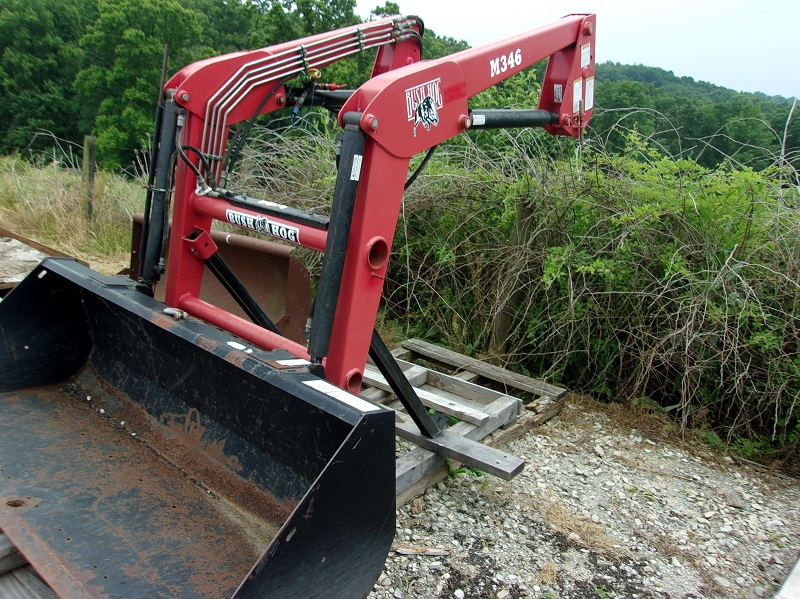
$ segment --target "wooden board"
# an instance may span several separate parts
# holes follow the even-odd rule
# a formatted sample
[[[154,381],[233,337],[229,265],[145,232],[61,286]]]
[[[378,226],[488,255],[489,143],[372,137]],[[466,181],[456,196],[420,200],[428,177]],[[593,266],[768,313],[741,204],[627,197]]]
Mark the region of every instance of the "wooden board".
[[[14,287],[24,279],[47,255],[12,238],[0,236],[0,289],[9,289]]]
[[[412,421],[401,416],[396,424],[397,433],[400,437],[413,442],[420,447],[424,448],[468,466],[481,470],[505,480],[510,480],[522,471],[524,464],[524,460],[512,456],[507,453],[488,446],[448,429],[443,430],[434,439],[424,436]]]
[[[562,399],[566,394],[566,390],[499,367],[417,339],[410,339],[401,343],[402,347],[425,358],[463,370],[467,370],[502,384],[530,393],[555,399]]]
[[[455,418],[475,424],[480,424],[488,418],[484,411],[451,393],[440,390],[434,390],[424,383],[420,384],[412,384],[418,396],[424,405]],[[390,385],[375,367],[368,366],[364,373],[364,383],[387,392],[391,391]]]
[[[498,448],[557,414],[563,407],[565,390],[417,340],[409,340],[392,352],[402,370],[424,404],[460,421],[446,429],[448,435],[437,444],[423,437],[407,416],[403,416],[401,406],[392,393],[388,384],[374,367],[368,366],[365,372],[365,387],[361,396],[398,410],[397,435],[419,445],[397,457],[396,464],[396,485],[398,506],[406,503],[446,476],[449,470],[447,460],[456,465],[465,465],[506,478],[522,468],[522,461],[504,452],[487,451],[493,447]],[[527,403],[509,393],[503,393],[486,386],[487,381],[495,387],[518,389],[529,397]],[[445,364],[458,370],[454,376],[426,367],[433,364]]]
[[[6,535],[0,532],[0,575],[1,575],[27,564],[27,560],[19,553],[18,549],[14,546]]]

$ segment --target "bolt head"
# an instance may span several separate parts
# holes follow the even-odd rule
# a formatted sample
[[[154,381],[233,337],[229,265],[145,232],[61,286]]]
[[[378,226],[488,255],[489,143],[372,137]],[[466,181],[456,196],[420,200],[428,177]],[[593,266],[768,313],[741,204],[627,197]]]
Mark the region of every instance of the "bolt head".
[[[183,102],[188,102],[190,98],[189,94],[185,92],[183,92],[180,97]]]

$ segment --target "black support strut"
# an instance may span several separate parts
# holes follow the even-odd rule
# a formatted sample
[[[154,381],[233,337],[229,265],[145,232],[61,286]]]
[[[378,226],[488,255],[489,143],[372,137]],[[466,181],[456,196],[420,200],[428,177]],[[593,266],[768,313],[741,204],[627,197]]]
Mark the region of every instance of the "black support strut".
[[[168,215],[168,187],[171,176],[172,156],[175,150],[175,139],[179,108],[173,100],[169,100],[165,104],[159,139],[154,182],[149,186],[148,195],[152,198],[149,217],[143,223],[141,260],[140,281],[151,286],[155,285],[160,279],[163,269],[161,261],[164,249],[164,235],[167,229]]]
[[[328,355],[333,325],[347,250],[347,244],[355,205],[360,167],[365,145],[366,135],[357,124],[347,124],[344,131],[343,142],[331,211],[330,221],[318,292],[316,297],[313,322],[308,349],[313,361],[319,361]]]
[[[471,124],[473,128],[491,129],[504,128],[539,127],[559,124],[559,114],[540,109],[475,109],[470,111]]]
[[[276,334],[282,334],[278,328],[265,312],[217,251],[212,254],[205,262],[209,269],[237,303],[252,322]]]
[[[444,415],[437,413],[432,417],[422,403],[411,385],[408,381],[388,348],[376,330],[373,330],[369,352],[370,357],[389,384],[394,393],[406,409],[414,422],[424,435],[431,438],[435,437],[443,430],[447,420]]]

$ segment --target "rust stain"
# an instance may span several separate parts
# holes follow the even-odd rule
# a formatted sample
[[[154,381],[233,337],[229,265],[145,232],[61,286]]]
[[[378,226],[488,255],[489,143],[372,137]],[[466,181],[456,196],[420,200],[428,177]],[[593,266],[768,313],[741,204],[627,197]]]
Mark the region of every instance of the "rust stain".
[[[175,464],[192,480],[244,510],[250,512],[268,528],[274,523],[280,524],[287,519],[298,503],[299,499],[283,503],[253,483],[238,476],[242,469],[238,457],[224,454],[224,441],[205,442],[202,437],[206,429],[201,423],[199,411],[192,407],[184,414],[164,414],[159,422],[154,418],[138,403],[101,379],[92,370],[87,369],[88,376],[81,378],[81,385],[94,385],[95,389],[87,388],[87,394],[94,392],[99,397],[110,397],[114,400],[104,402],[109,408],[112,423],[126,422],[124,434],[137,433],[136,438],[145,443],[171,463]],[[116,402],[119,408],[112,408]]]
[[[196,345],[201,348],[207,351],[212,352],[220,345],[216,341],[208,337],[203,336]]]
[[[230,363],[242,369],[245,358],[241,351],[235,350],[237,351],[229,351],[224,358],[225,361]]]
[[[50,465],[64,460],[64,455],[78,455],[79,469],[93,498],[91,508],[96,525],[114,531],[113,538],[138,558],[124,564],[88,564],[76,562],[71,552],[54,552],[46,540],[56,534],[62,542],[85,533],[85,527],[49,522],[46,528],[29,523],[27,553],[45,579],[53,582],[61,596],[74,596],[76,587],[95,597],[105,597],[109,566],[126,575],[165,586],[177,597],[187,584],[203,596],[220,597],[238,585],[296,506],[296,501],[282,502],[263,489],[237,475],[243,468],[237,456],[225,455],[225,441],[209,439],[210,433],[199,410],[190,407],[185,413],[168,413],[157,419],[149,415],[143,406],[98,377],[89,365],[70,385],[25,391],[46,402],[46,422],[28,422],[32,435],[47,436],[48,426],[58,426],[58,441],[44,448],[41,458],[42,467],[28,472],[24,484],[44,484],[51,488],[75,488],[75,470],[51,470]],[[168,546],[177,539],[185,539],[187,548],[178,555],[186,565],[179,581],[159,579],[158,548]],[[21,515],[39,506],[39,497],[2,492],[2,503],[24,502],[12,508]],[[147,509],[146,521],[124,523],[113,515],[125,501],[136,502],[135,510]],[[16,421],[35,420],[25,412],[23,398],[9,393],[1,398]],[[148,549],[136,539],[146,529]],[[196,511],[198,496],[207,509]],[[225,562],[224,572],[216,565]],[[64,502],[77,500],[65,496]],[[225,534],[216,533],[223,526]]]
[[[190,447],[196,447],[214,459],[238,473],[243,469],[237,456],[227,455],[224,451],[225,440],[204,441],[204,435],[207,429],[202,424],[200,412],[195,408],[191,408],[184,414],[163,414],[162,419],[162,424],[172,431],[179,437],[181,442]]]
[[[168,330],[179,327],[182,320],[176,319],[169,315],[161,313],[156,313],[150,318],[150,322],[163,329]]]

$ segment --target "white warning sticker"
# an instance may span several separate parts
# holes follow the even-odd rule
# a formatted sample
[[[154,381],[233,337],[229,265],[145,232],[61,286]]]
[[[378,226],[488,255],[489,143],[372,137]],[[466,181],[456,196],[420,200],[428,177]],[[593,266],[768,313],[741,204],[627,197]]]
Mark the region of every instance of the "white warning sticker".
[[[561,103],[563,100],[563,84],[554,84],[554,103]]]
[[[253,354],[253,350],[245,345],[235,341],[227,341],[227,345],[237,350],[242,351],[249,354]]]
[[[577,113],[580,112],[580,104],[583,99],[583,79],[576,79],[573,84],[573,113]]]
[[[586,44],[581,47],[581,68],[588,67],[591,63],[591,44]]]
[[[319,379],[313,380],[303,381],[306,385],[319,391],[350,406],[363,412],[379,411],[381,408],[345,391],[326,381]]]
[[[292,359],[278,360],[275,362],[283,366],[292,367],[300,367],[307,366],[311,364],[308,360],[296,358],[298,359]]]
[[[362,163],[362,155],[354,154],[353,161],[350,178],[353,181],[357,181],[360,179],[360,175]]]
[[[591,77],[586,80],[585,105],[585,110],[591,110],[593,107],[594,83],[594,77]]]

